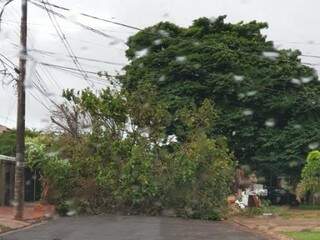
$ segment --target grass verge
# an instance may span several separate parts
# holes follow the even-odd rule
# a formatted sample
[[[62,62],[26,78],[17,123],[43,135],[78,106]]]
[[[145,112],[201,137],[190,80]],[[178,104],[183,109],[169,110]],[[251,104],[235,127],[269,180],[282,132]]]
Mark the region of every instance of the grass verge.
[[[320,232],[311,232],[304,231],[300,232],[287,232],[284,234],[296,240],[319,240],[320,238]]]

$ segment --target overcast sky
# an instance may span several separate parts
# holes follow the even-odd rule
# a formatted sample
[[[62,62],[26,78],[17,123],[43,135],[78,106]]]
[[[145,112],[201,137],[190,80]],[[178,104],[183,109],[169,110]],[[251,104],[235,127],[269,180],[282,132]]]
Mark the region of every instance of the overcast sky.
[[[142,28],[155,24],[160,21],[169,21],[182,26],[189,26],[194,19],[201,17],[214,17],[227,14],[227,21],[233,22],[257,20],[268,22],[269,28],[266,32],[269,39],[274,41],[278,47],[300,49],[305,54],[320,55],[320,32],[319,28],[320,18],[319,10],[320,4],[319,0],[176,0],[51,0],[50,2],[72,9],[71,13],[61,11],[68,16],[68,18],[94,27],[121,40],[125,40],[136,31],[103,22],[92,20],[79,16],[79,11],[104,18],[125,23]],[[27,96],[26,125],[30,128],[43,128],[48,126],[49,111],[43,106],[51,107],[48,97],[57,102],[63,88],[73,88],[80,89],[88,86],[86,81],[80,76],[74,76],[67,72],[38,64],[33,66],[29,65],[28,69],[31,74],[28,79],[29,83],[37,80],[33,68],[37,70],[43,81],[48,93],[46,98],[34,88],[27,89]],[[56,55],[30,52],[31,57],[37,61],[69,67],[75,67],[58,37],[45,11],[30,4],[29,9],[29,48],[43,50],[56,53]],[[126,48],[124,44],[95,34],[67,21],[58,19],[60,25],[74,52],[78,56],[126,64],[125,52]],[[2,28],[0,35],[0,53],[4,54],[17,64],[19,23],[20,9],[20,0],[16,0],[7,8],[3,17]],[[4,84],[0,86],[0,124],[15,128],[16,112],[16,97],[14,86]],[[83,69],[94,72],[107,70],[110,74],[121,70],[121,66],[92,62],[85,60],[80,60]],[[320,64],[320,59],[305,57],[302,61],[310,63]],[[95,82],[96,88],[103,87],[102,81]],[[37,101],[30,94],[41,100],[42,104]]]

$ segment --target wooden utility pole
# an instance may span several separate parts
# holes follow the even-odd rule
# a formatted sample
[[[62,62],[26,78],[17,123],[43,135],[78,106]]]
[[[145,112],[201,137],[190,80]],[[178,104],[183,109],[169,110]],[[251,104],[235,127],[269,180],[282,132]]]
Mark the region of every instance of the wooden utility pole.
[[[24,212],[24,186],[25,148],[25,83],[26,73],[27,51],[27,16],[28,4],[27,0],[21,0],[21,6],[22,14],[21,18],[20,37],[20,42],[21,48],[19,58],[19,77],[17,81],[17,90],[18,94],[17,109],[17,122],[16,145],[16,159],[15,182],[15,188],[14,197],[16,210],[15,213],[15,219],[22,219]]]

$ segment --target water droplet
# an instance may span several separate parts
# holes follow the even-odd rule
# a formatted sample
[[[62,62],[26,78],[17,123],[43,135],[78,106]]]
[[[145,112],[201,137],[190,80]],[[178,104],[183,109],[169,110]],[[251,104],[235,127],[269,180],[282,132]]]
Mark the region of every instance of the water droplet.
[[[201,64],[197,63],[193,65],[195,67],[193,68],[200,69],[201,68]]]
[[[118,44],[121,42],[118,40],[114,40],[108,43],[110,44],[108,45],[113,46]]]
[[[215,23],[217,19],[217,18],[213,16],[214,17],[210,17],[209,20],[211,23]]]
[[[313,79],[313,77],[302,77],[301,80],[302,83],[308,83],[312,81]]]
[[[301,129],[303,127],[299,124],[296,124],[292,126],[294,127],[292,128],[297,129]]]
[[[309,149],[313,150],[318,148],[319,147],[319,143],[318,142],[314,142],[312,143],[311,143],[308,145]]]
[[[240,99],[244,98],[246,95],[243,93],[239,93],[238,96]]]
[[[244,77],[243,76],[235,75],[234,76],[234,81],[239,82],[243,81],[244,79]]]
[[[182,62],[181,63],[186,61],[188,59],[184,56],[178,56],[177,58],[176,56],[176,61],[178,62]]]
[[[300,79],[293,78],[291,81],[291,83],[298,85],[301,85],[302,83]]]
[[[279,58],[279,53],[277,52],[269,52],[265,51],[267,52],[263,52],[263,56],[272,60],[275,60],[278,56]]]
[[[72,9],[68,11],[66,15],[67,18],[72,21],[79,21],[79,20],[81,17],[81,13],[78,12],[73,9]]]
[[[160,82],[162,82],[166,80],[166,76],[164,75],[162,75],[159,79]]]
[[[162,42],[162,40],[161,39],[157,39],[153,42],[155,46],[156,45],[160,45]]]
[[[72,211],[68,211],[66,215],[70,217],[73,216],[74,216],[78,213],[74,210],[70,210]]]
[[[139,51],[135,51],[137,52],[135,54],[136,58],[140,58],[146,56],[148,54],[149,50],[150,49],[146,48]]]
[[[265,122],[265,126],[268,127],[274,127],[275,125],[275,120],[273,119],[269,119]]]
[[[248,116],[253,115],[253,111],[251,109],[247,109],[243,111],[243,115]]]
[[[257,94],[257,91],[249,91],[249,93],[248,91],[246,95],[249,96],[253,96]]]
[[[296,161],[292,161],[290,162],[289,163],[289,167],[294,167],[298,166],[298,162]]]
[[[168,18],[170,16],[169,13],[166,13],[161,16],[164,18]]]
[[[164,37],[168,37],[171,35],[166,31],[161,29],[157,32],[162,36]]]

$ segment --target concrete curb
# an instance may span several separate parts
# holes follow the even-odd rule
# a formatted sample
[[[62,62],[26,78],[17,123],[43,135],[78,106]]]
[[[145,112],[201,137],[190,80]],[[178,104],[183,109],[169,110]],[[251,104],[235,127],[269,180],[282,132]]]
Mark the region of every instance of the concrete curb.
[[[1,238],[10,234],[20,232],[24,230],[30,229],[36,227],[47,223],[49,221],[47,220],[43,220],[43,221],[31,224],[27,226],[15,229],[10,230],[3,233],[0,233],[0,240],[1,240]]]

